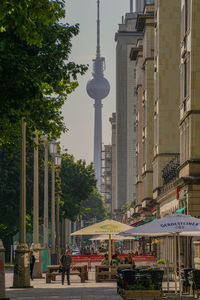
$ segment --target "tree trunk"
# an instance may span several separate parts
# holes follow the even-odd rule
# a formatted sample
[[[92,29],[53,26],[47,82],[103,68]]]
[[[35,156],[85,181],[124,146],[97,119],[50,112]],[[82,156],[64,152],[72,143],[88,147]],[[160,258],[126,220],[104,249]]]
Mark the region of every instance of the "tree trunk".
[[[6,263],[10,263],[10,258],[11,258],[10,256],[11,246],[13,243],[13,235],[9,234],[11,235],[8,235],[2,238],[3,243],[5,250],[5,261]]]

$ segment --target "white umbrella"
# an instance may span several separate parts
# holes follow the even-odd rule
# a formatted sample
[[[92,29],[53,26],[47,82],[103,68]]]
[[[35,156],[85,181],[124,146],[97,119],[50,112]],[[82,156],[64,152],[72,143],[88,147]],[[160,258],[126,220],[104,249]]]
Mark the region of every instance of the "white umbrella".
[[[175,213],[170,215],[163,218],[158,219],[150,223],[135,227],[120,233],[120,235],[124,235],[122,236],[129,235],[158,236],[169,235],[173,233],[185,233],[186,231],[186,235],[191,235],[200,233],[200,219],[193,217],[189,215],[185,215],[181,213]],[[183,235],[185,234],[180,234]]]
[[[175,213],[170,215],[163,218],[158,219],[150,223],[139,226],[135,228],[130,229],[120,233],[120,235],[126,236],[127,235],[131,235],[152,236],[161,236],[166,235],[177,234],[178,238],[179,256],[178,254],[179,272],[180,298],[181,296],[181,280],[180,275],[181,271],[180,264],[180,235],[185,236],[190,235],[200,235],[200,219],[198,218],[193,217],[189,215],[185,215],[181,213]]]

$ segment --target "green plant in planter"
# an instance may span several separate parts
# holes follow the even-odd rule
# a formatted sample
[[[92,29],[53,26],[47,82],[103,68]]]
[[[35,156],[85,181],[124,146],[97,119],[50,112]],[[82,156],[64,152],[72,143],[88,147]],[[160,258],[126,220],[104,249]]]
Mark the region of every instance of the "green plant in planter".
[[[154,284],[150,284],[149,286],[149,290],[155,290],[155,285]]]
[[[165,264],[165,260],[163,259],[159,259],[157,262],[157,264]]]
[[[145,288],[142,284],[138,283],[139,284],[136,284],[133,286],[135,290],[145,290]]]

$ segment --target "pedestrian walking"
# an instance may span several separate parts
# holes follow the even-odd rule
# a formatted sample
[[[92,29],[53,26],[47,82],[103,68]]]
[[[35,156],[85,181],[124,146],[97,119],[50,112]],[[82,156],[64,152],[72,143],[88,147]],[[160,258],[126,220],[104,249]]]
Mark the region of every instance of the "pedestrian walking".
[[[31,251],[30,254],[30,276],[33,281],[33,272],[35,261],[35,257],[33,253],[33,251]]]
[[[65,272],[67,277],[67,282],[69,286],[70,284],[70,269],[72,261],[71,254],[70,256],[70,251],[68,250],[65,251],[67,252],[63,254],[60,259],[60,264],[62,268],[62,285],[64,285],[64,284]]]

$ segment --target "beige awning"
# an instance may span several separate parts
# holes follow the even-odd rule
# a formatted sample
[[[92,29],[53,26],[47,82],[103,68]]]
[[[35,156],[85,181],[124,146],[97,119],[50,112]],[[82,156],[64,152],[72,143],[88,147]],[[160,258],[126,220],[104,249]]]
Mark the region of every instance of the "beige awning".
[[[135,240],[135,237],[130,236],[126,236],[125,238],[125,236],[115,235],[111,235],[111,240],[117,240],[115,241],[122,240]],[[108,235],[97,235],[99,236],[95,236],[90,239],[91,241],[100,240],[100,241],[103,240],[107,240],[109,239]]]
[[[132,227],[128,225],[111,219],[108,219],[103,221],[89,226],[75,232],[71,234],[71,236],[80,235],[97,235],[108,234],[106,235],[113,234],[117,234],[121,232],[132,228]]]

